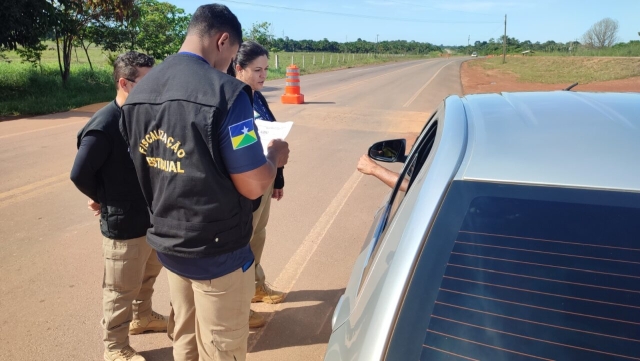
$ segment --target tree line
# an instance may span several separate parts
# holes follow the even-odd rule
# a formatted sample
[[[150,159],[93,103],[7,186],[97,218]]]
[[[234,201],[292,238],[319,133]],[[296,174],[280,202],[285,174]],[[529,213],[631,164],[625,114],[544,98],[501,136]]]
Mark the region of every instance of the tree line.
[[[327,52],[338,53],[342,52],[351,53],[371,53],[408,54],[406,53],[421,54],[426,54],[434,51],[441,52],[443,47],[424,42],[409,41],[401,40],[374,42],[366,41],[359,38],[355,41],[342,43],[334,41],[330,41],[326,38],[319,40],[295,40],[288,37],[275,38],[271,31],[271,24],[267,22],[261,22],[259,23],[254,23],[251,28],[244,30],[243,38],[254,40],[261,44],[271,51],[276,52],[282,51],[289,52]]]
[[[184,10],[169,3],[156,0],[22,0],[2,2],[0,8],[0,58],[3,51],[14,50],[26,61],[38,65],[43,51],[48,48],[42,42],[52,40],[56,47],[61,79],[66,84],[71,70],[71,56],[74,48],[83,49],[91,69],[93,69],[88,49],[94,45],[109,53],[116,53],[129,50],[140,50],[160,60],[178,51],[186,33],[190,17]],[[410,54],[423,54],[449,52],[469,54],[474,51],[482,55],[503,53],[503,37],[480,41],[468,46],[445,46],[422,42],[400,40],[375,42],[359,39],[342,43],[325,39],[319,40],[295,40],[288,37],[277,38],[272,35],[270,22],[259,22],[244,30],[243,38],[255,40],[274,52],[306,52]],[[527,50],[545,52],[561,51],[570,53],[579,46],[593,48],[640,46],[640,42],[618,43],[618,23],[614,20],[605,18],[592,26],[581,39],[565,43],[520,41],[511,37],[506,38],[507,52],[515,53]]]
[[[22,0],[5,2],[0,7],[0,40],[0,52],[8,50],[16,50],[23,59],[35,65],[39,63],[43,51],[48,48],[42,43],[47,40],[55,41],[61,78],[64,84],[69,78],[73,48],[83,48],[91,69],[93,68],[88,50],[92,45],[97,46],[108,52],[119,52],[127,50],[141,50],[159,59],[163,59],[178,50],[185,35],[190,18],[183,10],[169,3],[156,0]]]
[[[619,28],[619,24],[616,20],[609,18],[604,18],[593,25],[584,33],[580,39],[563,43],[551,40],[544,42],[533,42],[528,40],[522,41],[512,37],[506,37],[506,47],[507,53],[518,53],[529,50],[535,52],[555,52],[574,53],[580,50],[593,50],[618,49],[622,50],[632,48],[640,47],[640,41],[636,40],[631,40],[626,43],[619,42],[618,32]],[[503,44],[504,36],[497,38],[492,38],[487,41],[476,41],[473,45],[452,47],[455,51],[469,54],[474,51],[482,55],[501,54],[503,51]]]

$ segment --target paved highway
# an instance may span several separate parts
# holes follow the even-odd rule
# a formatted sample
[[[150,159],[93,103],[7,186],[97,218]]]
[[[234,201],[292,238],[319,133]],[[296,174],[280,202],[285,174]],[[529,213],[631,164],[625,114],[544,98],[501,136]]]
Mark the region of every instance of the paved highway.
[[[254,309],[269,319],[265,328],[251,330],[248,360],[321,360],[330,334],[332,310],[343,291],[374,214],[389,190],[381,182],[356,172],[357,160],[374,141],[405,137],[411,142],[443,98],[450,94],[461,94],[459,67],[464,59],[451,58],[411,61],[301,76],[301,85],[306,105],[281,105],[279,99],[284,87],[284,79],[266,83],[264,93],[279,121],[293,121],[294,125],[288,139],[292,153],[285,171],[284,199],[272,205],[263,262],[268,281],[275,288],[289,293],[281,305],[253,305]],[[0,122],[0,360],[101,360],[103,351],[100,328],[102,267],[101,240],[97,219],[86,208],[86,199],[68,179],[76,149],[76,133],[95,111],[95,106],[58,114]],[[131,336],[132,346],[150,361],[172,360],[170,339],[161,333]],[[153,309],[165,315],[169,313],[169,297],[165,271],[158,277]]]

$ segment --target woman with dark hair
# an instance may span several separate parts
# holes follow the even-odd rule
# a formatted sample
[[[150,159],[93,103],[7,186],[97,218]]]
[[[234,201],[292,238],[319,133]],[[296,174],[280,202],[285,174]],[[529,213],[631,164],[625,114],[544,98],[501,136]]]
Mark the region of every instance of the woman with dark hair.
[[[266,237],[266,226],[268,221],[271,199],[273,198],[279,201],[283,196],[284,179],[283,174],[283,168],[278,168],[276,177],[272,187],[268,188],[260,199],[260,206],[253,212],[253,233],[250,243],[255,259],[255,277],[256,287],[252,303],[261,302],[272,304],[281,303],[285,295],[268,287],[265,282],[265,275],[260,263],[261,256],[264,248]],[[232,69],[235,73],[236,78],[248,84],[253,89],[253,98],[254,120],[276,121],[275,117],[269,108],[267,101],[260,92],[267,77],[269,51],[255,41],[246,41],[241,44],[234,60]],[[264,325],[264,319],[259,315],[251,311],[250,316],[250,327],[260,327]]]

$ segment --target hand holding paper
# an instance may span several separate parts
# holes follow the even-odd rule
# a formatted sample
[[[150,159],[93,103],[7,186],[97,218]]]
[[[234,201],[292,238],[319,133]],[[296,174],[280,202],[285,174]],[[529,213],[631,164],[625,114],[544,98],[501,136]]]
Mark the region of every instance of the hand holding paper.
[[[293,124],[293,121],[283,122],[272,122],[260,120],[254,120],[262,143],[263,149],[265,156],[268,152],[267,149],[270,142],[275,139],[280,139],[284,140],[290,131]]]

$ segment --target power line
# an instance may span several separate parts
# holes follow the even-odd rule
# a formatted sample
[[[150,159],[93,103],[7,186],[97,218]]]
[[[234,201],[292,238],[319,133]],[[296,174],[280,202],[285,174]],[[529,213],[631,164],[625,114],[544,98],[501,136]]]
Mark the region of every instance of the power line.
[[[421,8],[434,10],[437,11],[450,12],[463,13],[469,15],[490,15],[488,16],[495,15],[495,14],[474,11],[456,10],[444,8],[440,7],[441,8],[426,5],[409,2],[403,1],[395,1],[399,4],[408,5]]]
[[[227,0],[221,0],[221,2],[225,2],[239,4],[248,5],[256,7],[272,8],[277,9],[320,14],[353,17],[381,20],[399,21],[406,22],[430,23],[449,24],[494,24],[503,23],[500,21],[451,21],[428,19],[393,18],[391,17],[374,16],[349,13],[344,13],[325,11],[280,6],[252,3],[243,1]]]

